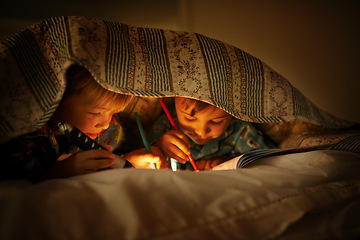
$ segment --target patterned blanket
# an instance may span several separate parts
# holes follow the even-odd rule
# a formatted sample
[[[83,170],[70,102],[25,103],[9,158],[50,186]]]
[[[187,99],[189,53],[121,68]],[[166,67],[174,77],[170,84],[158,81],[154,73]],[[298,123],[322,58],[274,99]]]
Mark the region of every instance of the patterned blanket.
[[[39,129],[49,118],[56,108],[64,92],[66,84],[65,75],[67,68],[74,63],[85,66],[102,86],[111,91],[151,98],[182,96],[198,99],[212,104],[243,120],[263,124],[273,124],[295,122],[307,123],[325,128],[342,129],[353,124],[335,117],[317,107],[286,79],[263,62],[238,48],[200,34],[149,28],[142,28],[86,17],[58,17],[44,20],[8,38],[0,44],[0,121],[1,143],[12,137]]]

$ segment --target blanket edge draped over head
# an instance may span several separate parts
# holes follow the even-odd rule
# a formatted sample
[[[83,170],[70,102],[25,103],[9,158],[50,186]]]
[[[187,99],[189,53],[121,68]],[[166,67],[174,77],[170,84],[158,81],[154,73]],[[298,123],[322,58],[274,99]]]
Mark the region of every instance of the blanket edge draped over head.
[[[39,23],[11,36],[0,44],[0,114],[0,122],[1,142],[38,129],[46,123],[58,105],[66,87],[66,71],[71,64],[79,64],[87,68],[96,80],[105,88],[112,91],[146,97],[167,97],[182,96],[201,100],[212,104],[226,111],[241,120],[259,123],[270,123],[302,121],[329,128],[344,128],[353,124],[319,109],[283,77],[263,62],[238,48],[214,39],[195,33],[135,27],[124,24],[85,17],[68,16],[45,19]]]

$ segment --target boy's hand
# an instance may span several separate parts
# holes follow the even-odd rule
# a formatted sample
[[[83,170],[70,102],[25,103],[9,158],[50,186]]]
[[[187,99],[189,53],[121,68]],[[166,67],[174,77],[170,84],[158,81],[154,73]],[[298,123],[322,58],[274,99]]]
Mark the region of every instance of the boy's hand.
[[[80,151],[71,155],[65,159],[59,162],[50,169],[46,177],[68,177],[80,175],[94,172],[100,169],[104,169],[110,167],[114,164],[114,154],[109,151],[101,149],[95,149],[91,150],[85,151]],[[107,149],[111,150],[111,146],[101,144]]]
[[[222,156],[220,157],[216,157],[208,159],[204,159],[196,161],[196,164],[200,171],[201,170],[210,170],[214,167],[226,161],[231,159],[233,157],[227,156]]]
[[[139,149],[133,151],[123,155],[123,157],[129,161],[135,168],[151,168],[150,163],[154,163],[156,167],[156,169],[169,169],[169,167],[165,157],[159,148],[155,146],[150,146],[151,152],[152,153],[148,153],[145,148]]]
[[[109,145],[108,145],[105,143],[99,143],[100,145],[110,152],[112,152],[113,148],[113,146]]]
[[[180,132],[175,130],[170,130],[164,134],[158,139],[156,140],[155,145],[159,147],[160,149],[164,154],[164,155],[174,159],[183,164],[185,164],[188,160],[188,156],[190,153],[190,144],[188,139],[187,136]]]

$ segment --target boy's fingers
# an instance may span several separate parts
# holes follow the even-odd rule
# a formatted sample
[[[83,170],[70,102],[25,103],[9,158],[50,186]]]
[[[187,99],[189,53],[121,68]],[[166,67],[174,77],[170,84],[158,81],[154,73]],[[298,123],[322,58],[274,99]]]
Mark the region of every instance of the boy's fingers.
[[[173,158],[182,163],[186,163],[187,159],[188,159],[188,155],[183,152],[178,146],[174,145],[169,145],[169,153],[167,155],[172,158]]]
[[[85,155],[83,156],[89,159],[104,159],[108,158],[112,159],[114,158],[114,154],[106,150],[100,149],[92,149],[94,150],[83,151]]]
[[[169,143],[177,144],[181,144],[184,145],[185,148],[189,148],[190,147],[190,143],[187,136],[178,131],[172,130],[170,130],[162,136],[164,142]]]
[[[171,134],[178,139],[178,141],[182,143],[187,149],[190,148],[190,143],[187,136],[182,133],[178,131],[175,131]]]
[[[212,161],[207,161],[205,165],[204,170],[210,170],[211,168]]]
[[[210,165],[210,168],[212,168],[220,164],[221,163],[223,162],[219,160],[214,160],[216,161],[212,161]]]
[[[160,157],[161,159],[166,160],[165,156],[161,150],[157,147],[153,146],[151,146],[150,149],[153,154]]]
[[[154,156],[153,159],[154,162],[152,162],[156,165],[156,169],[168,169],[169,167],[165,157],[161,150],[157,147],[153,146],[151,148],[151,152],[152,152]]]
[[[161,157],[156,155],[152,153],[148,153],[144,155],[141,157],[146,157],[146,162],[152,163],[156,163],[161,162]],[[164,160],[166,159],[164,158],[163,158]]]
[[[205,169],[206,161],[202,160],[198,160],[200,161],[196,161],[196,164],[199,169],[200,170],[204,170]]]
[[[174,136],[173,134],[173,139],[170,139],[172,140],[168,142],[171,143],[172,146],[176,146],[176,148],[177,148],[183,152],[186,156],[190,154],[189,144],[187,144],[187,143],[183,141],[184,140],[177,137],[179,136]],[[172,152],[177,152],[179,151],[172,150]],[[186,140],[188,141],[187,138]]]
[[[149,155],[147,155],[147,162],[151,163],[155,163],[160,161],[160,157],[153,154],[149,153]]]
[[[176,160],[182,164],[185,164],[187,161],[187,159],[183,159],[179,157],[176,155],[173,156],[169,158],[172,158]]]
[[[102,147],[107,148],[105,149],[111,152],[113,150],[113,146],[109,145],[108,145],[105,143],[99,143]]]
[[[93,170],[97,170],[112,167],[110,166],[114,165],[114,159],[97,159],[95,160],[90,160],[88,161],[88,165],[89,169]]]

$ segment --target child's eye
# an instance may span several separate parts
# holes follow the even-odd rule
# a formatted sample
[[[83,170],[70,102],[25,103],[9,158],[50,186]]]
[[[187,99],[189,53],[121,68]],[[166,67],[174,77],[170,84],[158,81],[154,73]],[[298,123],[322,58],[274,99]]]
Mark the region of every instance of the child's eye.
[[[94,116],[98,116],[102,114],[99,112],[89,112],[87,113]]]
[[[185,120],[190,121],[194,121],[196,119],[194,118],[185,117]]]
[[[225,121],[223,120],[217,121],[211,120],[210,123],[214,125],[219,125],[223,123]]]

